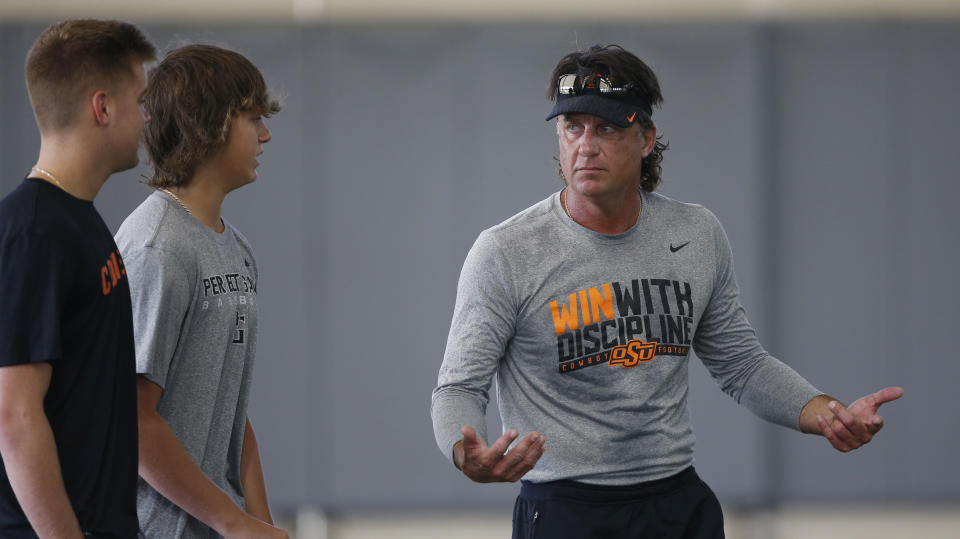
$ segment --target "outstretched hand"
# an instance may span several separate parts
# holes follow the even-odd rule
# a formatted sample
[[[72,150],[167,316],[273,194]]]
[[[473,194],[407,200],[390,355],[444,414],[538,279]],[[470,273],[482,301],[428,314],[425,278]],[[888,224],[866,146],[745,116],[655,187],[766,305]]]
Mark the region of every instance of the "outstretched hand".
[[[535,431],[529,433],[509,451],[506,450],[519,434],[516,429],[511,429],[498,439],[489,447],[477,436],[475,429],[469,426],[464,426],[461,431],[464,438],[454,446],[454,460],[463,473],[473,481],[482,483],[497,482],[515,482],[532,469],[543,453],[545,436]]]
[[[839,451],[846,452],[856,449],[871,441],[873,437],[884,425],[883,418],[877,413],[879,408],[883,404],[900,398],[904,392],[901,387],[887,387],[877,392],[860,398],[847,407],[837,401],[831,399],[828,405],[829,409],[833,414],[831,418],[827,419],[822,415],[817,414],[817,422],[824,437]]]

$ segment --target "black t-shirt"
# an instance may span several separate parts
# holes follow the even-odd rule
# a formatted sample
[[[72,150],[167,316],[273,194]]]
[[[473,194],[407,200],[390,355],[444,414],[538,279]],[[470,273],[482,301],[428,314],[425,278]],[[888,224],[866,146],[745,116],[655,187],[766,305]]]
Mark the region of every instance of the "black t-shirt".
[[[43,405],[54,435],[66,491],[84,532],[97,537],[137,537],[136,493],[138,448],[137,443],[136,381],[131,302],[125,270],[112,235],[91,202],[81,200],[44,181],[28,178],[0,203],[0,367],[46,361],[52,365],[52,378]],[[0,462],[0,537],[36,537],[9,484],[5,467]]]

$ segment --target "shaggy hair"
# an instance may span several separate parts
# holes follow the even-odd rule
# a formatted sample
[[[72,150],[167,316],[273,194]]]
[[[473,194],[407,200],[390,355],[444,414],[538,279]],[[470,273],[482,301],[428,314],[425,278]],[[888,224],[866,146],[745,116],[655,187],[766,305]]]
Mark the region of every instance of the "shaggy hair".
[[[144,129],[144,142],[154,170],[147,184],[156,188],[181,187],[188,185],[199,164],[227,145],[232,122],[238,112],[251,112],[268,117],[281,109],[280,103],[269,95],[263,76],[249,60],[239,53],[212,45],[189,45],[172,51],[150,71],[146,90],[143,97],[143,105],[150,118]]]

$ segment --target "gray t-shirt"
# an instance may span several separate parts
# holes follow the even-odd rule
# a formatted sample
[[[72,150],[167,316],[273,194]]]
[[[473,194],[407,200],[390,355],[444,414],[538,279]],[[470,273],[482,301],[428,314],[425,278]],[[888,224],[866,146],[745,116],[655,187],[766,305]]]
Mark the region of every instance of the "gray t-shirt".
[[[256,290],[258,275],[255,258],[247,240],[224,219],[225,231],[219,235],[189,215],[168,196],[155,191],[123,223],[116,236],[130,282],[134,319],[137,372],[164,389],[157,410],[204,473],[243,509],[244,497],[240,475],[240,462],[257,335],[257,313]],[[149,537],[218,537],[211,528],[187,514],[140,479],[138,487],[138,514],[142,531]]]
[[[455,309],[431,410],[437,443],[448,459],[464,425],[472,425],[487,442],[484,417],[491,383],[496,378],[503,429],[517,428],[522,435],[534,429],[546,435],[546,449],[538,464],[523,478],[535,482],[569,479],[595,484],[625,485],[672,476],[693,463],[694,438],[687,408],[689,351],[693,349],[725,392],[765,419],[796,429],[801,408],[819,392],[798,374],[762,349],[740,303],[727,236],[713,214],[699,205],[679,203],[661,195],[643,193],[643,211],[635,227],[618,235],[604,235],[580,226],[565,215],[557,193],[500,224],[481,233],[466,258],[459,281]]]

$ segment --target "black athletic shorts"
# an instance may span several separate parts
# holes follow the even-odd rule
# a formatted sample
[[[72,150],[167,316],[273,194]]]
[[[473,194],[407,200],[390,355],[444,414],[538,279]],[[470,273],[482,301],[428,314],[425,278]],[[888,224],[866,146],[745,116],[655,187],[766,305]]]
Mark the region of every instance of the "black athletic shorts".
[[[722,510],[714,493],[699,477],[692,466],[678,474],[664,479],[627,486],[599,486],[564,480],[537,484],[524,481],[515,504],[513,519],[513,539],[724,539]]]

